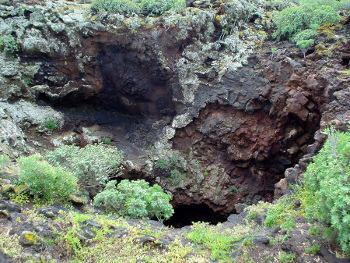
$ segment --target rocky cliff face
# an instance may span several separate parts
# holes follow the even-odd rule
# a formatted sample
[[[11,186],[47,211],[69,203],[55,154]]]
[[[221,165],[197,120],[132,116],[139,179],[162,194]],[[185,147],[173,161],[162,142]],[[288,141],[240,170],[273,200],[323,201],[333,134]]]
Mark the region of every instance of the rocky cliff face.
[[[14,40],[15,54],[3,53],[0,57],[1,78],[0,95],[0,140],[1,151],[17,155],[24,152],[42,151],[64,143],[82,145],[99,142],[105,138],[125,152],[127,159],[124,177],[142,178],[159,183],[174,194],[174,205],[187,204],[204,204],[223,214],[231,213],[247,203],[253,203],[261,199],[272,200],[274,192],[277,196],[287,190],[287,185],[295,182],[311,155],[320,148],[323,138],[318,129],[332,123],[341,126],[349,122],[349,77],[339,73],[349,65],[349,45],[346,27],[335,32],[336,40],[321,40],[331,52],[327,57],[320,54],[320,50],[308,50],[306,60],[300,51],[287,43],[275,43],[267,41],[268,19],[262,12],[264,7],[259,1],[245,7],[238,3],[233,6],[223,6],[212,10],[196,8],[187,9],[180,14],[146,18],[104,14],[92,15],[80,4],[56,2],[40,5],[15,7],[11,6],[0,6],[0,32]],[[60,126],[60,131],[38,135],[37,129],[49,118],[54,118]],[[156,163],[170,158],[180,154],[181,167],[177,168],[172,164],[159,168]],[[180,170],[180,180],[174,181],[171,174]],[[228,20],[236,22],[234,27],[227,28]],[[277,51],[272,53],[271,47],[275,47]]]

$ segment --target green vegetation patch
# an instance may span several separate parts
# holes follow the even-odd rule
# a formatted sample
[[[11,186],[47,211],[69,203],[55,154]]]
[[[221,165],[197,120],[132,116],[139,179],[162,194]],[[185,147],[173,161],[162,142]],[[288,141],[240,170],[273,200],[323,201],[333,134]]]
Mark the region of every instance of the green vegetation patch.
[[[101,193],[97,194],[94,200],[94,204],[95,206],[103,209],[104,211],[134,218],[156,218],[159,220],[165,220],[170,218],[174,212],[173,208],[170,203],[171,197],[169,194],[164,193],[161,187],[157,184],[150,186],[146,181],[142,180],[131,181],[127,180],[122,180],[118,185],[115,181],[111,181],[107,184],[105,189]]]
[[[117,148],[99,144],[101,145],[89,145],[83,148],[80,148],[76,146],[62,146],[52,151],[47,153],[46,157],[50,163],[56,166],[62,166],[74,174],[79,180],[79,185],[90,193],[94,195],[101,190],[102,190],[108,181],[110,175],[116,176],[120,172],[123,159],[123,155]]]
[[[23,184],[27,186],[31,196],[38,200],[46,202],[60,201],[64,202],[68,200],[69,196],[77,190],[77,179],[70,173],[64,170],[60,167],[53,166],[43,159],[43,157],[38,154],[18,159],[18,163],[20,168],[19,180],[18,184]]]
[[[273,35],[277,40],[288,39],[294,42],[301,48],[307,48],[313,45],[318,28],[325,24],[331,24],[338,23],[341,18],[339,11],[345,7],[346,1],[328,0],[300,0],[300,3],[295,5],[290,6],[280,11],[274,12],[273,19],[276,26],[276,30]]]
[[[295,262],[296,256],[294,253],[290,253],[282,251],[280,251],[278,257],[279,262],[282,263],[291,263]]]
[[[212,260],[217,260],[225,262],[230,261],[230,254],[232,250],[235,243],[242,240],[247,236],[249,231],[248,228],[241,231],[237,230],[235,234],[231,233],[221,232],[217,229],[208,225],[207,223],[194,223],[193,226],[193,230],[186,235],[188,239],[196,244],[203,245],[210,250]]]
[[[40,130],[46,131],[48,132],[52,132],[56,131],[60,129],[60,123],[58,119],[51,117],[47,118],[40,124]]]
[[[0,37],[0,51],[2,51],[6,53],[7,54],[12,55],[18,52],[19,51],[19,47],[16,38],[11,35],[5,35]]]
[[[321,246],[318,244],[314,244],[306,248],[305,249],[305,253],[309,254],[314,255],[318,254],[320,252]]]
[[[19,243],[19,239],[17,235],[7,235],[3,233],[0,232],[0,251],[11,257],[17,257],[22,253],[23,249],[21,245]]]
[[[341,74],[348,77],[349,75],[350,77],[350,69],[346,69],[346,70],[341,71]]]
[[[272,204],[265,202],[259,202],[258,204],[248,207],[247,212],[248,212],[247,216],[248,220],[255,220],[259,216],[264,216],[264,225],[268,227],[280,226],[284,230],[288,232],[293,230],[296,227],[295,220],[298,216],[302,216],[303,212],[302,210],[297,210],[294,205],[297,199],[297,196],[293,195],[291,196],[286,196],[282,197]]]
[[[117,13],[130,15],[131,14],[156,15],[156,16],[161,15],[165,12],[171,10],[175,11],[183,9],[186,5],[185,0],[94,0],[91,6],[92,11],[96,13],[101,12]]]
[[[5,168],[9,163],[10,162],[10,158],[6,155],[0,154],[0,172],[1,170],[1,169]]]
[[[328,138],[320,152],[315,156],[312,163],[308,166],[304,176],[304,186],[301,193],[302,199],[302,203],[305,209],[306,217],[311,220],[315,220],[329,227],[331,233],[336,235],[338,243],[343,251],[350,256],[350,216],[349,212],[350,202],[350,132],[341,132],[327,129]]]
[[[166,249],[159,249],[159,238],[165,233],[165,229],[156,234],[151,225],[146,224],[142,221],[136,226],[128,224],[126,219],[120,218],[111,218],[105,215],[89,214],[85,214],[73,212],[69,212],[62,218],[56,219],[60,226],[58,239],[54,242],[57,246],[56,248],[62,251],[62,255],[66,256],[73,262],[141,262],[167,263],[170,262],[176,263],[189,262],[207,262],[207,259],[193,250],[191,246],[183,245],[178,240],[172,241],[168,244]],[[98,227],[91,229],[95,235],[90,241],[84,242],[81,237],[82,227],[88,222],[94,222]],[[154,243],[146,244],[140,243],[140,239],[146,235],[154,237]],[[124,233],[122,237],[115,235],[120,231]]]
[[[174,151],[171,155],[167,156],[165,156],[159,159],[154,161],[154,169],[156,174],[163,178],[167,178],[167,179],[171,185],[176,186],[180,184],[187,176],[188,164],[184,157],[179,154],[179,153]]]

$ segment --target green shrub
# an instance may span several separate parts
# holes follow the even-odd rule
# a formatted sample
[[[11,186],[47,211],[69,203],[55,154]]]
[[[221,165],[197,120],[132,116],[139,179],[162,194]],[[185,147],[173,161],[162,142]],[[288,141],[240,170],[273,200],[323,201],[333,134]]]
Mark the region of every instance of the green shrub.
[[[173,215],[174,211],[170,203],[171,196],[165,193],[160,186],[156,184],[151,187],[145,180],[128,181],[130,180],[122,180],[118,185],[115,181],[111,181],[107,184],[105,189],[94,198],[94,205],[102,209],[107,212],[114,213],[124,216],[128,216],[134,218],[156,218],[159,220],[169,219]]]
[[[282,251],[280,251],[279,254],[278,259],[280,263],[290,263],[295,262],[296,257],[294,253],[289,253]]]
[[[43,159],[43,157],[37,154],[27,157],[23,157],[18,160],[18,162],[20,169],[19,180],[19,184],[24,184],[28,186],[31,195],[36,199],[41,200],[45,202],[59,201],[67,201],[70,195],[76,191],[77,187],[77,181],[75,177],[70,173],[62,169],[63,168],[53,166]]]
[[[305,253],[308,254],[315,255],[319,253],[320,251],[321,246],[318,244],[314,244],[306,248],[305,249]]]
[[[184,0],[123,0],[94,0],[91,6],[92,11],[96,13],[103,11],[111,13],[132,14],[156,15],[160,15],[167,11],[172,10],[178,10],[183,8],[187,5]]]
[[[19,51],[19,47],[17,42],[15,38],[11,35],[7,35],[0,37],[0,50],[5,52],[7,54],[14,54],[18,52]]]
[[[89,145],[83,148],[80,148],[76,146],[62,146],[52,151],[47,153],[47,158],[51,164],[62,166],[73,173],[79,180],[79,184],[92,195],[94,195],[102,189],[109,180],[109,176],[119,174],[123,159],[123,155],[118,149],[100,144],[101,145]]]
[[[50,118],[46,118],[42,123],[41,122],[40,129],[45,131],[52,132],[56,131],[60,129],[60,123],[58,119],[52,117],[48,117]]]
[[[280,11],[274,11],[273,20],[276,26],[276,30],[273,35],[277,40],[288,39],[293,41],[300,47],[304,48],[312,45],[318,29],[321,25],[328,23],[338,23],[340,19],[339,11],[343,6],[344,1],[330,0],[301,0],[299,5],[290,6]]]
[[[302,203],[305,209],[306,217],[312,220],[315,220],[322,223],[326,226],[330,226],[331,232],[335,233],[339,244],[341,248],[346,254],[350,255],[350,216],[349,212],[350,206],[350,132],[340,132],[329,129],[327,132],[328,138],[320,152],[313,158],[313,162],[308,166],[304,176],[304,186],[302,190]]]

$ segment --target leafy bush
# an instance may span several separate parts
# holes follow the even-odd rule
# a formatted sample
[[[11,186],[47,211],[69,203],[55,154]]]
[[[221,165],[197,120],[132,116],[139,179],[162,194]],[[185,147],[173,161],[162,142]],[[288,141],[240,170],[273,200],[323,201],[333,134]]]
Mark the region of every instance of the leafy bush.
[[[118,149],[106,146],[101,144],[102,145],[89,145],[83,148],[80,148],[76,146],[62,146],[50,152],[46,156],[50,163],[54,165],[59,165],[64,167],[73,173],[79,180],[79,184],[92,195],[94,195],[104,187],[109,179],[109,175],[116,175],[120,170],[121,164],[123,160],[123,155]]]
[[[171,196],[163,192],[162,188],[157,184],[150,186],[146,181],[142,180],[131,181],[127,180],[123,180],[117,185],[117,181],[111,181],[107,184],[105,189],[94,198],[94,205],[102,209],[107,212],[114,213],[124,216],[128,216],[134,218],[156,218],[159,220],[169,219],[173,215],[174,211],[170,203]]]
[[[183,8],[187,5],[184,0],[94,0],[91,6],[92,11],[97,13],[103,11],[111,13],[132,14],[156,15],[160,15],[167,11],[172,10],[178,10]]]
[[[308,166],[304,176],[304,185],[301,196],[303,206],[305,207],[305,211],[307,218],[323,223],[326,226],[330,226],[331,231],[336,234],[338,242],[341,248],[346,254],[350,255],[350,216],[349,212],[350,204],[350,132],[340,132],[331,130],[327,130],[328,138],[320,152],[315,156],[312,163]]]
[[[274,12],[273,20],[276,26],[276,30],[273,36],[278,39],[289,39],[296,43],[299,47],[304,48],[313,45],[314,38],[317,33],[317,29],[322,25],[328,23],[336,23],[340,21],[339,11],[344,5],[345,1],[329,0],[301,0],[299,5],[294,5],[286,8],[281,11]]]
[[[75,177],[70,173],[66,171],[59,167],[52,166],[48,162],[44,160],[42,156],[37,154],[27,157],[23,157],[18,160],[19,165],[20,169],[19,180],[19,184],[24,184],[28,186],[31,195],[36,199],[41,200],[45,202],[60,201],[66,201],[70,195],[76,191],[77,187],[77,181]]]
[[[5,52],[7,54],[14,54],[18,52],[19,50],[18,44],[15,38],[11,35],[6,35],[2,37],[0,37],[0,50]]]

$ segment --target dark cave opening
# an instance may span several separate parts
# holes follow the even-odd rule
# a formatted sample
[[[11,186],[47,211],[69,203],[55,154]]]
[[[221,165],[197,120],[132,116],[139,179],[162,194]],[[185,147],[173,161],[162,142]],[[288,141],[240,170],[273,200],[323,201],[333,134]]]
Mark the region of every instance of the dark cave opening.
[[[175,116],[175,107],[172,100],[171,73],[164,69],[160,62],[149,56],[143,59],[141,53],[131,50],[121,46],[111,45],[100,46],[100,52],[98,58],[100,71],[102,77],[103,87],[96,97],[96,101],[99,105],[103,105],[107,108],[114,109],[126,114],[160,118],[164,116]]]
[[[170,68],[166,66],[159,60],[155,54],[145,51],[135,50],[131,47],[118,44],[95,43],[95,58],[91,65],[85,69],[85,76],[80,72],[75,61],[69,61],[69,69],[67,65],[55,64],[49,61],[43,65],[35,77],[34,83],[39,85],[46,84],[51,87],[51,92],[47,93],[46,91],[38,93],[37,99],[55,107],[63,107],[72,108],[84,104],[96,108],[114,111],[121,114],[143,118],[156,119],[160,119],[164,117],[173,117],[176,112],[173,100],[173,86],[177,83]],[[60,72],[61,75],[54,80],[48,77],[56,72]]]
[[[224,215],[216,212],[204,204],[191,204],[189,205],[178,205],[174,207],[174,215],[168,220],[163,223],[167,226],[170,226],[175,228],[179,228],[191,225],[194,222],[206,222],[210,224],[216,224],[224,222],[227,220],[228,215]]]
[[[128,157],[134,159],[143,152],[142,150],[152,144],[158,139],[160,132],[164,126],[169,125],[176,114],[176,110],[173,100],[173,87],[176,83],[172,75],[172,71],[164,66],[153,54],[143,53],[128,46],[117,44],[95,43],[95,58],[85,70],[85,76],[81,77],[79,70],[75,69],[75,63],[71,63],[72,72],[68,74],[64,66],[48,63],[36,77],[36,83],[47,84],[52,87],[50,93],[43,91],[37,94],[37,99],[40,104],[52,106],[64,115],[65,121],[62,131],[73,131],[83,135],[83,128],[93,129],[96,135],[110,140],[116,146],[125,152]],[[62,82],[52,84],[50,79],[44,77],[58,71],[62,73]]]

